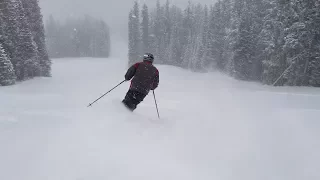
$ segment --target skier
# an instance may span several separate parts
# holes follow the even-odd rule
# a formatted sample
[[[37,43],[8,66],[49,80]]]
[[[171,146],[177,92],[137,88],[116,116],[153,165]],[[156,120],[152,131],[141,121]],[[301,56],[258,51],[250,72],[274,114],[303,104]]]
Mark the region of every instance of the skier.
[[[154,90],[158,87],[159,81],[159,73],[158,69],[154,66],[153,67],[154,57],[151,53],[146,53],[143,57],[143,61],[135,64],[130,67],[125,75],[125,80],[128,81],[132,79],[130,88],[129,89],[125,97],[122,102],[123,102],[126,107],[133,111],[137,108],[137,105],[141,103],[148,94],[150,90]]]

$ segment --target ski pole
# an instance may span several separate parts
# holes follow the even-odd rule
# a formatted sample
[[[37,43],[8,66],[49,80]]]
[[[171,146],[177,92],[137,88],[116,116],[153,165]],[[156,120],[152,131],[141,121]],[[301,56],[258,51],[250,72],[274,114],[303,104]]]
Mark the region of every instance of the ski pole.
[[[89,108],[91,106],[103,97],[112,91],[126,81],[125,79],[124,81],[123,81],[113,88],[97,99],[93,102],[88,105]]]
[[[159,120],[160,118],[160,117],[157,103],[155,93],[153,89],[153,94],[155,103],[158,116]]]

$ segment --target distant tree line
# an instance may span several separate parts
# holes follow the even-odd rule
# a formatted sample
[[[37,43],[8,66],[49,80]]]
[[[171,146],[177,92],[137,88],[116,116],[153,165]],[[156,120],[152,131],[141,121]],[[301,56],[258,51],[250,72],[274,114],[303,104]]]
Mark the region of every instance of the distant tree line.
[[[109,57],[110,51],[110,40],[109,27],[105,22],[86,15],[81,18],[71,18],[67,19],[64,23],[62,23],[54,19],[53,16],[50,16],[46,23],[46,40],[49,53],[49,56],[53,58],[72,57]]]
[[[0,86],[12,85],[17,81],[23,81],[34,77],[41,76],[47,77],[51,76],[51,62],[48,56],[45,43],[45,34],[41,10],[38,4],[38,0],[1,0],[0,3]]]
[[[168,0],[163,6],[158,1],[155,9],[148,11],[148,6],[144,4],[140,12],[140,5],[137,1],[129,14],[129,65],[141,59],[141,55],[145,52],[155,53],[156,63],[173,65],[197,71],[205,71],[216,70],[224,72],[238,79],[250,81],[258,81],[266,84],[275,85],[306,86],[320,87],[320,0],[220,0],[211,6],[190,3],[184,10],[172,4]]]

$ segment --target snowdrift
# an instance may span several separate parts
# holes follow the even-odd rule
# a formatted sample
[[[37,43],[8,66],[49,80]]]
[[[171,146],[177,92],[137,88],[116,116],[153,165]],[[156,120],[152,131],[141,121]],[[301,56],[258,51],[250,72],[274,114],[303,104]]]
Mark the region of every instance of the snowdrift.
[[[0,87],[0,179],[7,180],[103,180],[107,179],[118,180],[165,180],[190,180],[316,180],[320,179],[320,142],[319,137],[320,120],[320,93],[318,89],[306,88],[272,88],[253,83],[240,82],[217,73],[199,74],[168,66],[158,66],[160,71],[160,85],[156,92],[160,112],[162,119],[158,120],[152,95],[150,94],[134,113],[128,112],[120,103],[130,84],[124,84],[90,108],[85,107],[95,99],[123,80],[126,69],[126,62],[120,59],[100,59],[83,58],[79,59],[54,59],[53,78],[39,78],[10,87]]]

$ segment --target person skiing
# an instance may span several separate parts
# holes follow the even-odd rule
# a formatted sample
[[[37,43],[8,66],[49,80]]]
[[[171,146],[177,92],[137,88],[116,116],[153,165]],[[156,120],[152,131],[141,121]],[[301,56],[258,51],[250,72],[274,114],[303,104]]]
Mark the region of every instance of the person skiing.
[[[133,111],[137,108],[138,104],[140,104],[148,94],[150,90],[154,90],[158,87],[159,83],[159,73],[158,69],[154,66],[153,67],[154,57],[151,53],[146,53],[143,57],[143,61],[135,64],[130,67],[127,71],[125,75],[125,80],[127,81],[131,80],[131,84],[129,89],[125,97],[122,102],[123,102],[126,107]]]

